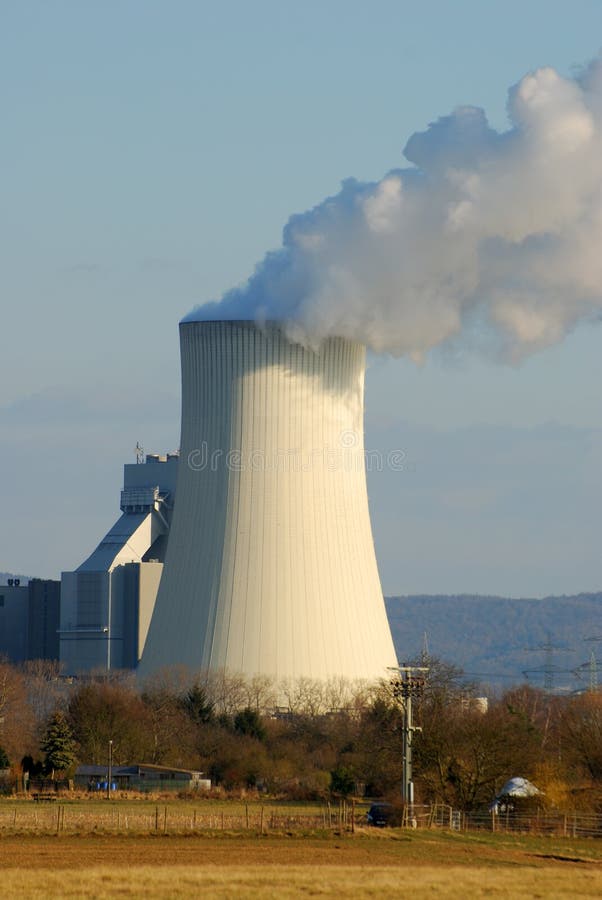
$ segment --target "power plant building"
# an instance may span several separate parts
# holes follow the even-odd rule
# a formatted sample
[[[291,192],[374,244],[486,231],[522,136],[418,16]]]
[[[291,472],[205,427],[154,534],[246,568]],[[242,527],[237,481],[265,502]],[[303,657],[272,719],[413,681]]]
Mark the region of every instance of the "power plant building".
[[[30,579],[24,584],[17,578],[10,578],[7,585],[0,585],[0,657],[5,657],[10,663],[20,663],[30,660],[39,659],[58,660],[59,653],[58,638],[60,593],[60,582],[46,579]]]
[[[28,589],[28,659],[59,660],[59,654],[60,592],[61,585],[59,581],[34,578],[29,580]]]
[[[20,583],[20,579],[11,579],[8,584],[0,586],[0,657],[4,657],[10,661],[16,663],[24,662],[28,657],[28,621],[29,607],[28,603],[29,593],[28,585]]]
[[[368,510],[363,437],[364,345],[341,338],[329,338],[315,350],[290,341],[275,323],[259,327],[249,321],[185,321],[180,325],[182,368],[182,429],[176,500],[162,578],[139,670],[143,677],[164,666],[183,664],[193,669],[224,669],[249,675],[264,674],[279,679],[347,677],[372,680],[387,675],[387,668],[397,664],[379,581]]]
[[[141,656],[161,576],[175,494],[178,454],[154,455],[146,456],[146,462],[124,465],[124,485],[121,495],[121,516],[89,557],[74,572],[63,572],[61,581],[60,656],[66,674],[76,674],[99,669],[134,668]]]

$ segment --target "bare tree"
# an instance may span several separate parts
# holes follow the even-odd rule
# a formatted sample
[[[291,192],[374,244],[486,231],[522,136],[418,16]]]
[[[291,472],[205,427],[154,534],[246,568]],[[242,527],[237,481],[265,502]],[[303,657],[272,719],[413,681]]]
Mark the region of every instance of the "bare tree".
[[[53,660],[38,659],[25,662],[22,667],[25,686],[27,691],[28,703],[32,713],[37,731],[40,736],[51,716],[57,711],[66,707],[72,686],[61,677],[62,665],[59,661]]]
[[[69,723],[79,747],[78,758],[86,764],[100,764],[105,763],[109,739],[113,741],[113,756],[116,764],[126,764],[136,761],[148,761],[154,750],[152,725],[149,711],[136,691],[128,685],[118,682],[102,682],[82,683],[71,696],[68,709]]]
[[[12,760],[19,759],[29,753],[35,752],[37,745],[33,716],[27,702],[27,693],[23,677],[17,668],[4,661],[0,661],[0,743],[5,749]]]
[[[602,782],[602,694],[590,692],[571,699],[564,706],[561,716],[561,729],[567,766],[572,765],[579,771],[595,781]]]
[[[245,690],[245,706],[259,712],[265,713],[277,706],[277,688],[273,678],[266,675],[256,675],[246,679]]]

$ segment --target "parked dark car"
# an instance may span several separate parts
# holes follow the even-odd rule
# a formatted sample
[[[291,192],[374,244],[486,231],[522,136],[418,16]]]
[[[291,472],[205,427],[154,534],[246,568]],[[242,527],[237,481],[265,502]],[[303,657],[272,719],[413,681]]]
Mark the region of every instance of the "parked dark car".
[[[380,827],[391,826],[399,824],[399,812],[392,804],[385,802],[372,803],[367,815],[367,823],[373,826]]]

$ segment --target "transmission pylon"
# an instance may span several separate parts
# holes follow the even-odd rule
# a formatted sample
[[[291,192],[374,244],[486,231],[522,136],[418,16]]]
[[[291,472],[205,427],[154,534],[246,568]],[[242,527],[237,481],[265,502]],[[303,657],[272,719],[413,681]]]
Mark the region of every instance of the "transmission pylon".
[[[565,673],[569,671],[558,666],[553,663],[553,652],[560,651],[568,652],[571,648],[564,646],[553,644],[551,638],[550,634],[548,634],[547,640],[535,646],[523,648],[529,652],[542,652],[545,654],[544,659],[544,665],[536,668],[523,670],[523,674],[528,678],[529,674],[543,673],[544,679],[543,688],[547,691],[552,691],[554,687],[554,678],[555,674]]]
[[[597,691],[598,686],[597,667],[597,662],[596,658],[595,651],[592,650],[590,654],[590,691],[593,692]]]

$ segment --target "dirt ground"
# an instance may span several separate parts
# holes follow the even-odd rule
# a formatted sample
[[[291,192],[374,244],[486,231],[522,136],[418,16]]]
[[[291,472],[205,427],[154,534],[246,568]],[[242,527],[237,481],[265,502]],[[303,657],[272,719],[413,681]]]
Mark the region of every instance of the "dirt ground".
[[[3,897],[37,898],[46,897],[100,898],[119,897],[172,898],[199,896],[206,898],[252,898],[341,897],[403,896],[411,889],[430,896],[449,897],[551,898],[602,897],[602,849],[596,842],[507,836],[460,835],[437,832],[410,833],[394,831],[376,834],[367,831],[351,836],[250,836],[228,835],[153,836],[73,835],[47,836],[5,835],[0,838],[0,889]]]
[[[231,864],[250,866],[272,865],[285,866],[321,865],[370,866],[420,865],[541,866],[552,864],[560,868],[588,866],[602,874],[602,849],[595,840],[577,842],[529,837],[456,835],[437,832],[408,833],[388,831],[375,834],[368,832],[342,836],[330,835],[323,837],[275,835],[251,837],[227,834],[178,836],[82,835],[41,836],[17,835],[0,837],[0,871],[13,868],[85,868],[105,864],[133,866],[205,865],[224,866]]]

